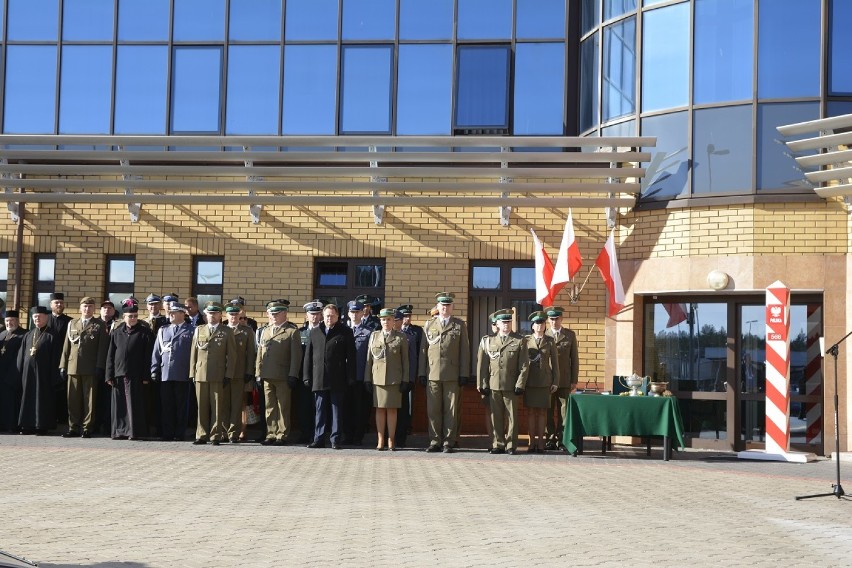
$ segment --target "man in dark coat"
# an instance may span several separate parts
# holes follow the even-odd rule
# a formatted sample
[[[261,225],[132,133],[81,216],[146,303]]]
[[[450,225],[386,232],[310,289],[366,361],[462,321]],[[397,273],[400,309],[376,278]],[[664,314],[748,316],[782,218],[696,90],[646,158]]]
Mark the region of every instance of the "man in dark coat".
[[[17,360],[17,366],[22,378],[22,395],[18,426],[26,433],[33,433],[43,435],[56,424],[55,407],[57,385],[60,383],[57,361],[61,343],[48,325],[49,311],[45,306],[38,306],[34,309],[32,329],[24,336]]]
[[[355,371],[355,384],[347,387],[344,399],[343,420],[344,443],[361,446],[367,429],[373,404],[371,392],[365,388],[364,378],[367,359],[368,344],[371,334],[375,331],[364,316],[365,305],[356,300],[348,302],[349,326],[353,333],[356,348]]]
[[[58,369],[62,350],[62,345],[66,337],[68,325],[72,318],[64,313],[65,307],[64,293],[55,292],[50,295],[50,308],[51,312],[47,325],[50,330],[52,330],[58,341],[58,347],[55,354],[55,365]],[[68,421],[67,400],[67,380],[63,375],[58,375],[60,381],[57,386],[57,391],[55,394],[55,414],[57,422],[63,424]]]
[[[325,436],[330,424],[330,441],[333,449],[341,449],[340,432],[340,418],[345,388],[356,381],[355,370],[356,352],[354,336],[350,328],[338,322],[340,315],[336,305],[330,304],[323,308],[323,323],[318,327],[311,330],[304,359],[303,378],[304,385],[312,387],[315,401],[315,425],[314,440],[307,446],[311,448],[321,448],[325,446]]]
[[[21,375],[17,367],[17,358],[23,337],[27,333],[19,325],[19,313],[13,309],[6,312],[5,323],[6,329],[0,332],[0,432],[14,432],[18,430],[18,420],[22,388]]]

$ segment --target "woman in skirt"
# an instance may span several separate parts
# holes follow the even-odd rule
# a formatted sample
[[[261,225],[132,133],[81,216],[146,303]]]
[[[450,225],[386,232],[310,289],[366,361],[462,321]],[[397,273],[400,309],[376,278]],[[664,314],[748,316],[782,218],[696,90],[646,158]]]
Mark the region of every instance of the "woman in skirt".
[[[376,409],[376,422],[378,437],[377,450],[385,450],[385,439],[391,452],[396,449],[394,443],[394,434],[397,422],[397,410],[402,406],[402,394],[410,392],[408,340],[405,334],[393,329],[394,309],[386,308],[379,313],[382,329],[372,333],[369,340],[365,377],[365,386],[372,389],[373,397],[373,404]]]
[[[525,337],[524,345],[529,355],[529,373],[524,394],[524,404],[527,409],[530,440],[529,444],[528,453],[543,453],[543,439],[545,427],[546,412],[550,407],[550,395],[556,391],[558,382],[558,360],[555,354],[555,344],[553,338],[545,335],[545,325],[547,318],[545,311],[538,311],[530,314],[529,319],[532,323],[533,333]]]

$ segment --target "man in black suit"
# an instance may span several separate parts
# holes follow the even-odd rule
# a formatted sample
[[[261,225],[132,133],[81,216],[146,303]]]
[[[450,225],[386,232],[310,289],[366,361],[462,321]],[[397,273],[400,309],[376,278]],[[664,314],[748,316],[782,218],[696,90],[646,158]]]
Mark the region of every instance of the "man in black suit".
[[[62,350],[62,345],[67,334],[68,325],[72,318],[64,313],[65,305],[64,294],[60,292],[55,292],[50,295],[50,307],[51,313],[48,319],[47,326],[54,334],[58,343],[58,348],[54,351],[55,359],[55,365],[58,370],[59,362]],[[67,377],[60,377],[60,383],[56,385],[55,399],[54,406],[56,419],[58,424],[64,424],[68,421],[67,398]]]
[[[340,419],[344,393],[347,385],[355,384],[355,373],[356,351],[354,336],[351,329],[339,322],[339,308],[333,304],[327,304],[323,310],[323,322],[317,327],[311,330],[306,346],[303,371],[303,381],[305,385],[312,388],[315,402],[315,426],[314,439],[307,447],[312,448],[321,448],[325,446],[325,437],[328,430],[332,449],[341,449],[340,433]]]

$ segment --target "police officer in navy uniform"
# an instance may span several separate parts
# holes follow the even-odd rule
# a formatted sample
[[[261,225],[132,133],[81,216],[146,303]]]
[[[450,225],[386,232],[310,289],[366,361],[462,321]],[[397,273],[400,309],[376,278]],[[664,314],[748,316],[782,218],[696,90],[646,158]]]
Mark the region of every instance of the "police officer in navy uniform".
[[[366,294],[362,294],[355,298],[356,301],[364,305],[364,311],[363,318],[372,332],[381,329],[381,323],[374,312],[377,312],[381,305],[381,301],[379,298]]]
[[[148,316],[144,321],[148,322],[151,327],[152,331],[156,334],[162,325],[168,325],[169,321],[168,317],[160,312],[163,300],[160,296],[152,293],[146,299],[146,304],[148,312]]]
[[[355,384],[347,387],[344,400],[343,423],[344,443],[361,446],[369,422],[372,405],[372,393],[365,388],[364,379],[369,339],[374,330],[365,316],[365,305],[356,300],[347,303],[349,319],[349,326],[353,332],[356,348],[355,371]]]
[[[409,380],[412,387],[416,384],[416,377],[419,367],[419,359],[423,338],[423,328],[412,323],[413,306],[409,304],[398,306],[396,311],[400,317],[401,324],[398,330],[406,335],[409,347]],[[402,405],[398,412],[397,426],[394,438],[396,447],[400,448],[405,447],[408,435],[411,429],[412,414],[414,406],[414,389],[410,388],[402,397]]]
[[[151,376],[153,381],[159,385],[161,405],[161,413],[160,440],[165,441],[182,441],[188,424],[190,388],[191,384],[189,377],[190,354],[194,329],[188,321],[185,307],[176,299],[168,304],[169,324],[160,328],[156,338],[151,361]]]

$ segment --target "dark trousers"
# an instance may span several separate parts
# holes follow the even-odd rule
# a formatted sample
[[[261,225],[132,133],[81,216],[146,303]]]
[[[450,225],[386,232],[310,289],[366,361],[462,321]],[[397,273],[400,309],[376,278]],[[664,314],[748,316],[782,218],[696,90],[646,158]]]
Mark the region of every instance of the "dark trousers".
[[[344,443],[350,443],[360,446],[368,427],[372,405],[372,393],[366,390],[363,382],[357,382],[353,385],[347,386],[343,404],[343,429]]]
[[[315,422],[314,441],[323,442],[328,431],[331,443],[338,443],[340,439],[341,412],[344,395],[344,391],[325,390],[321,391],[314,391],[315,409]]]
[[[91,427],[93,433],[104,435],[109,435],[110,431],[111,393],[112,388],[104,382],[100,382],[95,389],[95,405],[94,416]]]
[[[297,388],[293,391],[292,406],[295,410],[296,420],[297,427],[299,431],[299,441],[303,443],[307,443],[312,441],[315,428],[315,401],[311,388],[299,381]]]
[[[394,437],[394,443],[396,447],[405,447],[409,428],[411,423],[411,413],[413,394],[413,388],[410,392],[402,394],[402,405],[399,409],[397,415],[397,425]]]
[[[10,432],[17,431],[18,418],[20,410],[21,388],[16,389],[5,381],[5,377],[0,377],[0,432]],[[20,377],[18,381],[20,384]]]
[[[161,423],[161,437],[167,440],[183,440],[188,420],[188,396],[191,383],[187,381],[163,381],[160,385]]]

